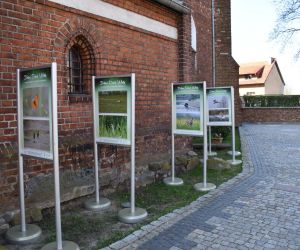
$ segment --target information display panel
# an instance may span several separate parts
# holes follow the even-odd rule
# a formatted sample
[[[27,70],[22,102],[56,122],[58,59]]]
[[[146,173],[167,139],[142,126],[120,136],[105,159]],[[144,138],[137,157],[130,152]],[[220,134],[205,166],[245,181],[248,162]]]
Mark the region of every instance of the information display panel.
[[[203,136],[204,124],[204,94],[204,85],[202,81],[198,83],[191,83],[173,84],[173,93],[172,100],[173,112],[172,116],[173,130],[174,134],[188,135],[199,136]]]
[[[126,76],[96,77],[95,80],[95,91],[94,95],[95,99],[95,103],[96,139],[97,143],[102,143],[120,145],[131,145],[131,128],[132,116],[131,112],[132,98],[132,84],[134,84],[134,79],[131,74]]]
[[[231,126],[232,124],[232,88],[230,87],[217,87],[215,88],[207,88],[207,98],[208,116],[207,120],[208,122],[207,126]]]
[[[19,103],[18,108],[20,123],[19,122],[21,139],[20,148],[21,154],[45,159],[53,160],[52,124],[52,83],[53,79],[52,74],[52,65],[44,67],[18,70],[18,101]]]

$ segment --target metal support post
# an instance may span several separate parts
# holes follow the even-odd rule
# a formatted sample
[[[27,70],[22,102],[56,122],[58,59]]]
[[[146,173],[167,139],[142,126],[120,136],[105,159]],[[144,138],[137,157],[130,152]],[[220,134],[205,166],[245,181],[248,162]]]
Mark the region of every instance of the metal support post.
[[[53,137],[53,150],[54,170],[55,200],[55,204],[56,226],[56,241],[48,244],[44,246],[41,250],[79,250],[79,246],[75,243],[70,241],[62,241],[61,217],[60,194],[59,166],[58,138],[57,105],[57,76],[56,63],[52,63],[52,115]]]
[[[173,90],[173,85],[172,83],[171,87],[172,113],[172,150],[172,156],[171,154],[172,160],[171,158],[172,164],[172,170],[171,177],[168,177],[163,180],[166,185],[175,186],[183,185],[184,181],[180,178],[175,177],[175,142],[174,125],[173,118],[175,114],[174,115],[174,110],[173,97],[174,99]]]
[[[99,189],[99,174],[98,153],[98,145],[96,141],[97,134],[96,126],[97,118],[96,120],[97,114],[96,109],[95,90],[95,77],[94,75],[92,80],[93,102],[93,110],[94,130],[93,128],[94,136],[94,153],[95,173],[95,199],[91,199],[87,200],[84,204],[85,208],[92,211],[98,211],[109,208],[111,204],[110,200],[106,198],[100,198]]]
[[[234,89],[235,88],[231,87],[231,98],[232,104],[231,102],[232,108],[232,152],[231,150],[232,160],[227,161],[232,165],[238,165],[242,163],[242,161],[240,160],[236,160],[235,141],[235,115],[234,98]]]
[[[211,183],[207,183],[207,157],[208,159],[207,150],[207,114],[208,110],[207,110],[206,91],[206,85],[204,82],[203,89],[203,100],[204,104],[203,105],[203,114],[204,112],[203,119],[203,183],[198,183],[194,185],[194,188],[199,191],[209,191],[216,188],[216,186],[215,185]]]
[[[131,191],[130,208],[125,208],[119,211],[118,216],[121,222],[132,224],[140,222],[146,218],[148,214],[146,210],[142,208],[135,207],[135,74],[132,74],[131,79],[131,133]]]
[[[208,156],[216,156],[217,154],[217,152],[214,152],[211,150],[212,146],[211,137],[212,139],[211,130],[211,126],[208,126],[209,132],[209,149]]]

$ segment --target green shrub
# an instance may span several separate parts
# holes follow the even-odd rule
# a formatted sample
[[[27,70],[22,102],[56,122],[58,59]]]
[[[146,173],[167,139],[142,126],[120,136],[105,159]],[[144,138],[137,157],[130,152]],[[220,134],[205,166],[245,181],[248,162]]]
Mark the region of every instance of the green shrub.
[[[264,96],[244,96],[242,97],[245,105],[245,107],[299,107],[300,105],[300,95],[268,95]]]
[[[217,127],[211,127],[211,133],[213,138],[215,134],[219,134],[217,135],[221,134],[223,138],[227,138],[230,133],[231,135],[231,127],[226,127],[221,126]]]

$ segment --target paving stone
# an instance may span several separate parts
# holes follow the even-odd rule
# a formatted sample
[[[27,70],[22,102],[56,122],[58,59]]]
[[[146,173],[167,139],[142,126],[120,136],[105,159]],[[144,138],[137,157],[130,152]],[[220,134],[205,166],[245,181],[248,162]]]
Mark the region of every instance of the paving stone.
[[[247,124],[240,127],[243,157],[243,172],[233,179],[223,184],[217,189],[199,198],[188,206],[174,211],[170,214],[162,217],[151,225],[142,227],[143,232],[148,232],[142,239],[133,238],[130,244],[127,239],[128,248],[145,250],[160,249],[222,249],[300,249],[299,233],[300,229],[300,213],[299,209],[300,199],[300,124],[287,124],[273,125],[263,124],[253,125]]]

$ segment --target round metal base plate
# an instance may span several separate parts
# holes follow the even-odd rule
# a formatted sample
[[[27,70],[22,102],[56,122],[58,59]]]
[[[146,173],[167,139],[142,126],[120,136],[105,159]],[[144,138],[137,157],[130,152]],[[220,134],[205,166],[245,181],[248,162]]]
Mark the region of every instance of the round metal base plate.
[[[26,231],[24,232],[21,231],[21,225],[18,225],[11,228],[6,232],[6,237],[7,241],[13,244],[27,244],[32,242],[38,239],[40,236],[42,232],[40,228],[38,226],[31,224],[26,224]]]
[[[195,190],[200,191],[209,191],[215,189],[216,189],[216,185],[212,183],[206,183],[206,186],[204,186],[204,183],[198,183],[194,185]]]
[[[131,206],[130,202],[126,201],[128,202],[123,202],[121,205],[122,208],[130,208]]]
[[[175,177],[173,181],[172,178],[173,177],[168,177],[163,180],[163,181],[166,185],[175,186],[183,185],[183,183],[184,183],[182,179],[180,178]]]
[[[213,152],[212,150],[212,152],[208,152],[208,156],[217,156],[217,152]]]
[[[97,211],[109,208],[109,207],[111,204],[110,200],[106,198],[101,198],[100,197],[99,202],[98,204],[95,199],[91,199],[86,201],[84,204],[85,208],[92,211]]]
[[[237,151],[235,151],[235,156],[240,156],[241,154],[241,152]],[[226,153],[232,156],[232,151],[229,151]]]
[[[131,212],[131,208],[125,208],[119,211],[118,216],[120,221],[125,223],[132,224],[140,222],[146,218],[148,214],[146,210],[141,208],[137,208],[136,206],[135,211],[136,212],[132,214]]]
[[[70,241],[63,241],[62,244],[62,250],[80,250],[79,246],[75,243]],[[57,250],[57,245],[56,245],[57,243],[55,242],[51,242],[53,243],[50,243],[41,248],[41,250]]]
[[[232,161],[234,160],[228,160],[229,163],[234,166],[242,164],[242,160],[238,160]]]

